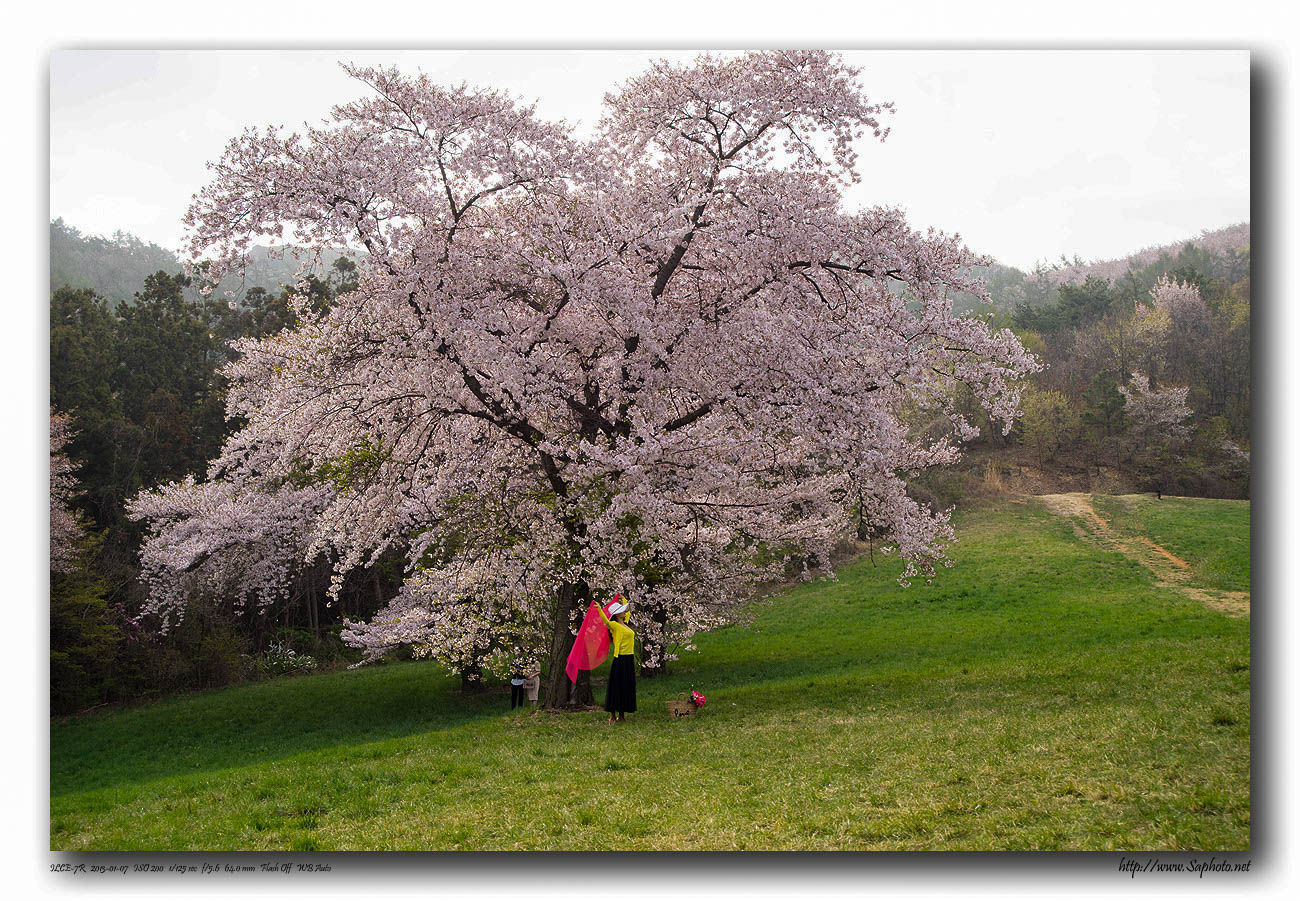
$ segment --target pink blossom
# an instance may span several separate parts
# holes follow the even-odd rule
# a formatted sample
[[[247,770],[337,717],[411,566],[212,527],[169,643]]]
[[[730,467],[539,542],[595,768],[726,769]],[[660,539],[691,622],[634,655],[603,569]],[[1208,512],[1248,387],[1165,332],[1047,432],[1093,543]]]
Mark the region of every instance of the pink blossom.
[[[65,447],[74,435],[69,415],[50,410],[50,569],[55,572],[69,572],[75,567],[78,545],[86,532],[80,515],[70,507],[77,493],[76,466],[66,454]]]
[[[1185,439],[1190,432],[1185,420],[1193,413],[1186,403],[1188,391],[1187,387],[1171,387],[1160,390],[1151,389],[1148,377],[1139,373],[1133,373],[1130,384],[1119,389],[1125,398],[1125,412],[1130,424],[1130,432],[1134,440],[1141,444],[1161,444]]]

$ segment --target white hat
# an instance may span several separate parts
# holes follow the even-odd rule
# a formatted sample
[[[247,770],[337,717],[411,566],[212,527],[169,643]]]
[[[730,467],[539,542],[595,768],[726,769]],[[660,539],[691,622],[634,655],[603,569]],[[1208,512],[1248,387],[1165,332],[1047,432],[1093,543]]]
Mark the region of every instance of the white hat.
[[[615,602],[609,609],[609,615],[617,615],[622,613],[628,609],[630,605],[626,602]]]

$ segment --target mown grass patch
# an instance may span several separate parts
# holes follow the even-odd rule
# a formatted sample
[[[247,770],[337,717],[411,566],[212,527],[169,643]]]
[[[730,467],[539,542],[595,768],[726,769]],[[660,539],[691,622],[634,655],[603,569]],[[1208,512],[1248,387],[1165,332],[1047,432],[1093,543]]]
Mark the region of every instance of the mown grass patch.
[[[1141,566],[1078,541],[1069,526],[1027,501],[962,516],[953,567],[929,585],[897,586],[897,561],[845,566],[838,582],[805,584],[765,602],[752,628],[732,627],[704,636],[670,676],[638,683],[640,710],[621,726],[609,727],[603,714],[509,714],[505,689],[466,699],[432,664],[415,662],[243,686],[148,707],[56,723],[51,734],[51,847],[83,850],[413,849],[1188,849],[1243,850],[1249,846],[1249,621],[1224,616],[1155,583]],[[708,694],[708,706],[695,718],[669,719],[663,702],[692,685]]]

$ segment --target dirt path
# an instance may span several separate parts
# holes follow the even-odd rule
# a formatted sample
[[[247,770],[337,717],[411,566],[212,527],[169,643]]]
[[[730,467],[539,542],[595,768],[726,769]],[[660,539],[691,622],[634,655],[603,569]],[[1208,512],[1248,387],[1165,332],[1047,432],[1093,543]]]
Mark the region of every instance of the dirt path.
[[[1038,497],[1050,512],[1070,520],[1077,535],[1084,540],[1109,550],[1117,551],[1141,564],[1153,573],[1159,585],[1176,590],[1212,608],[1231,615],[1246,616],[1250,611],[1250,592],[1214,590],[1191,585],[1192,570],[1189,563],[1144,536],[1122,535],[1097,513],[1088,494],[1080,493],[1043,495]]]

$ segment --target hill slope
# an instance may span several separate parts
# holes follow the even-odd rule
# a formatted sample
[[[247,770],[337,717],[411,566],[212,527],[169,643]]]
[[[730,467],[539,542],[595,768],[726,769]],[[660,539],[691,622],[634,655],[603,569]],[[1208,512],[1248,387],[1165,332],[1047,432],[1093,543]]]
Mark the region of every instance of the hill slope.
[[[1090,276],[1097,276],[1116,281],[1131,269],[1141,270],[1164,259],[1172,262],[1184,251],[1190,247],[1212,257],[1230,257],[1251,244],[1251,223],[1239,223],[1218,229],[1204,231],[1198,236],[1167,244],[1145,248],[1121,258],[1089,262],[1067,261],[1051,269],[1047,279],[1054,285],[1084,282]],[[1239,278],[1245,273],[1240,273],[1235,276]]]
[[[110,308],[131,300],[142,287],[147,276],[159,271],[175,274],[183,269],[182,260],[169,250],[120,231],[109,237],[86,235],[59,219],[50,222],[50,291],[66,286],[78,289],[87,288],[109,301]],[[265,248],[255,246],[251,251],[252,260],[242,278],[229,277],[216,286],[215,292],[233,291],[238,297],[251,288],[260,287],[276,295],[283,287],[293,282],[299,263],[291,257],[272,259]],[[318,268],[324,272],[339,255],[329,253]],[[198,297],[197,289],[191,289],[191,297]]]
[[[640,709],[622,726],[610,727],[601,713],[508,715],[504,689],[465,700],[433,665],[416,662],[243,686],[128,711],[55,723],[51,733],[51,848],[72,850],[178,849],[1239,849],[1249,848],[1249,618],[1223,614],[1159,579],[1136,560],[1100,545],[1036,498],[962,516],[955,561],[931,586],[898,587],[896,561],[848,565],[837,582],[804,584],[765,603],[753,629],[730,628],[702,636],[671,677],[639,683]],[[672,720],[663,701],[692,686],[709,696],[697,717]],[[1228,502],[1214,515],[1249,543],[1249,504]],[[1182,535],[1175,511],[1160,522],[1168,535]]]

